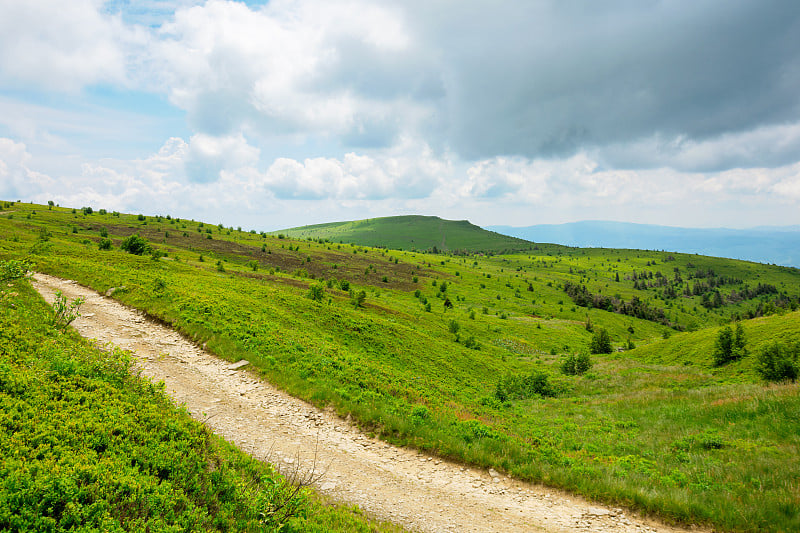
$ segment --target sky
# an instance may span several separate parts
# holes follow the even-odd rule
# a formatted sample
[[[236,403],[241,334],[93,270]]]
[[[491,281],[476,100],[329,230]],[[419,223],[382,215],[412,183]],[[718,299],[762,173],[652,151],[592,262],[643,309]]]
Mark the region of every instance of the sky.
[[[605,0],[403,0],[283,0],[250,2],[215,0],[0,0],[0,195],[1,199],[173,216],[265,231],[307,224],[405,214],[435,215],[479,224],[520,226],[588,220],[608,220],[690,227],[744,227],[800,224],[800,3],[795,0]]]

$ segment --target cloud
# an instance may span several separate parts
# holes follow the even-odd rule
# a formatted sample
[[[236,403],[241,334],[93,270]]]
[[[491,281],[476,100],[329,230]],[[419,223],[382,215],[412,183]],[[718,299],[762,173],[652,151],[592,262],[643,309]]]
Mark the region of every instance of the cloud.
[[[711,139],[703,140],[694,140],[681,136],[665,139],[658,135],[637,141],[609,146],[602,151],[604,160],[608,165],[631,168],[666,167],[684,171],[712,172],[735,168],[760,166],[765,167],[780,167],[796,161],[800,152],[800,122],[759,127],[749,131],[723,134]]]
[[[418,121],[428,113],[425,103],[408,97],[413,85],[420,84],[409,38],[404,27],[402,13],[386,5],[363,2],[271,2],[255,11],[242,3],[211,0],[203,5],[177,11],[173,21],[162,26],[151,54],[161,73],[162,87],[174,104],[187,111],[190,123],[201,132],[213,135],[228,135],[240,132],[267,137],[275,135],[339,139],[348,146],[388,146],[406,124]]]
[[[217,180],[223,170],[235,170],[245,167],[252,167],[258,163],[260,152],[258,148],[251,146],[241,134],[218,137],[201,134],[196,134],[190,140],[185,161],[185,167],[187,175],[192,181],[204,183]]]
[[[436,1],[400,5],[363,1],[276,1],[254,10],[241,3],[214,0],[176,12],[173,22],[162,25],[152,53],[172,102],[188,111],[191,124],[201,132],[217,136],[241,132],[254,138],[324,139],[347,150],[389,147],[402,136],[421,136],[434,150],[452,152],[468,162],[502,156],[537,158],[567,157],[590,150],[608,151],[606,161],[628,169],[668,165],[689,171],[719,170],[736,166],[779,166],[788,162],[797,149],[795,140],[776,149],[772,141],[782,128],[796,130],[800,119],[800,49],[796,39],[800,10],[795,2],[772,0],[765,5],[721,0],[692,5],[617,1],[583,10],[562,2],[507,2],[487,8],[484,3],[467,0],[455,11]]]
[[[124,25],[120,19],[103,13],[101,0],[71,0],[67,2],[52,0],[3,1],[0,5],[0,79],[4,86],[22,88],[34,87],[54,91],[76,91],[87,85],[99,83],[124,83],[127,63],[121,41],[133,37],[136,32]]]
[[[580,8],[569,2],[506,2],[484,10],[478,1],[461,2],[457,11],[443,9],[439,3],[427,3],[418,13],[428,45],[440,50],[447,83],[449,141],[465,159],[513,154],[531,157],[567,156],[586,149],[659,136],[668,139],[680,137],[697,142],[799,120],[800,98],[796,89],[800,80],[800,48],[798,41],[800,6],[792,1],[772,1],[758,5],[744,1],[715,1],[690,4],[616,1]],[[760,153],[755,153],[751,164],[760,165]]]
[[[276,0],[257,7],[234,1],[152,0],[138,6],[89,0],[55,4],[52,0],[4,3],[0,10],[0,75],[7,85],[72,90],[98,83],[111,83],[164,94],[185,112],[193,133],[219,138],[243,136],[255,147],[306,146],[327,156],[389,149],[403,138],[417,138],[437,152],[472,162],[498,157],[538,159],[565,158],[592,151],[607,165],[630,170],[666,166],[690,172],[780,166],[793,162],[800,140],[800,42],[800,6],[792,0],[771,0],[757,5],[745,0],[714,0],[690,4],[617,0],[590,7],[555,1],[512,1],[490,6],[477,0],[464,0],[456,11],[444,1],[398,3],[364,0]],[[275,158],[288,155],[273,147]]]
[[[407,143],[396,147],[393,151],[376,156],[360,155],[348,152],[343,158],[309,158],[301,162],[292,159],[278,158],[263,175],[263,185],[279,198],[288,199],[317,199],[328,198],[342,201],[422,198],[430,196],[433,192],[452,171],[449,161],[436,157],[428,147]]]
[[[493,159],[476,162],[467,171],[467,179],[461,187],[461,193],[465,196],[480,198],[496,198],[506,195],[514,194],[532,181],[536,181],[540,185],[544,185],[544,179],[532,163],[522,158],[512,158],[499,157]]]
[[[0,198],[15,200],[20,199],[30,200],[35,197],[41,200],[42,194],[47,192],[54,183],[53,179],[46,175],[30,168],[32,156],[28,152],[25,145],[10,139],[0,137]]]

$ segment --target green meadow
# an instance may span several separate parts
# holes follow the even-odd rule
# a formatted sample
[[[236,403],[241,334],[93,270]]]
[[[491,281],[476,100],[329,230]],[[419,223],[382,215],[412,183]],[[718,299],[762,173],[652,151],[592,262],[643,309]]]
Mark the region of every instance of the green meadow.
[[[800,531],[800,400],[795,382],[765,382],[759,372],[759,355],[776,340],[789,347],[800,340],[800,269],[658,251],[571,248],[543,243],[511,243],[504,237],[456,222],[464,233],[456,241],[452,230],[445,239],[430,226],[450,227],[429,217],[405,217],[322,228],[323,233],[301,233],[302,228],[269,234],[170,217],[4,202],[0,222],[0,261],[26,261],[30,269],[74,279],[101,292],[117,286],[113,297],[165,322],[227,360],[247,359],[271,382],[297,396],[352,416],[370,434],[461,462],[498,469],[520,479],[538,482],[684,524],[695,523],[731,531]],[[734,321],[742,325],[746,350],[734,361],[715,367],[712,356],[721,330]],[[46,311],[23,281],[14,281],[14,291],[27,296],[16,306]],[[151,247],[140,256],[120,249],[136,233]],[[610,353],[588,353],[602,330],[610,344]],[[566,372],[569,360],[588,358],[591,368]],[[110,379],[131,380],[112,368]],[[32,329],[31,338],[52,334]],[[449,254],[422,253],[434,247]]]

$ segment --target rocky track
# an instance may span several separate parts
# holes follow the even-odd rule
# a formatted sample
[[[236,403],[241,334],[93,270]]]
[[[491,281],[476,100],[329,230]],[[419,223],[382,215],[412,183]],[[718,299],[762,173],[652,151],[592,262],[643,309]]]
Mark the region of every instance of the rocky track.
[[[51,303],[57,290],[69,298],[85,297],[81,317],[72,324],[82,336],[133,351],[140,374],[154,381],[164,381],[166,393],[208,427],[254,457],[274,463],[284,474],[311,477],[310,469],[321,475],[313,483],[318,491],[335,501],[358,505],[370,516],[400,524],[407,529],[430,532],[517,532],[524,531],[669,532],[686,531],[634,516],[620,509],[608,508],[547,488],[513,480],[494,471],[466,467],[367,437],[349,422],[284,393],[248,372],[248,367],[229,363],[211,355],[169,328],[150,321],[140,313],[74,282],[36,273],[31,283]]]

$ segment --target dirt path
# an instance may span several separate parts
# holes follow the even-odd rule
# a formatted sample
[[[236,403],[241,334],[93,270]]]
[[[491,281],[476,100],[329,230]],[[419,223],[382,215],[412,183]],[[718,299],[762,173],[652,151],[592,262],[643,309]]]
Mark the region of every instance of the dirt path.
[[[72,282],[36,273],[32,282],[49,303],[58,289],[69,298],[81,296],[86,300],[81,309],[82,316],[72,324],[84,336],[134,351],[141,373],[154,381],[164,380],[166,391],[193,416],[252,456],[275,463],[284,473],[311,466],[316,455],[317,469],[328,469],[315,488],[334,500],[357,505],[374,517],[398,523],[409,529],[433,532],[511,532],[530,531],[673,532],[682,531],[542,487],[513,480],[495,472],[464,467],[366,437],[346,421],[292,397],[248,373],[247,366],[238,368],[205,352],[174,331],[144,318],[142,314]]]

